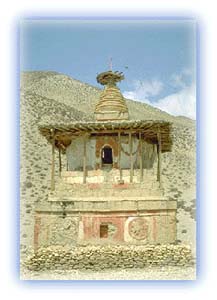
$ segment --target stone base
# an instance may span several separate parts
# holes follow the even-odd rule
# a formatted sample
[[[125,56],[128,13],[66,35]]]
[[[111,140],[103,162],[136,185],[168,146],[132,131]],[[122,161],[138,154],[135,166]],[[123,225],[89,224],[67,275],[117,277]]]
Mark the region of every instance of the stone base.
[[[42,246],[60,245],[69,247],[80,244],[135,244],[140,245],[149,244],[174,243],[176,240],[176,201],[168,201],[162,198],[153,200],[149,199],[132,200],[126,199],[113,202],[103,199],[105,201],[89,201],[85,201],[81,199],[77,201],[77,207],[69,202],[48,202],[43,205],[38,205],[36,209],[35,222],[34,245],[35,249]]]
[[[86,175],[86,183],[98,183],[100,184],[108,182],[111,183],[119,183],[120,179],[120,170],[116,168],[112,168],[108,173],[106,170],[101,169],[93,170],[87,170]],[[61,174],[61,180],[66,183],[73,184],[83,184],[83,171],[63,171]],[[157,173],[154,173],[153,170],[144,170],[143,172],[143,176],[142,183],[149,184],[147,185],[157,184]],[[130,183],[130,170],[126,169],[122,169],[122,181],[125,183]],[[132,182],[135,183],[141,183],[141,174],[140,170],[136,169],[134,170],[133,171],[133,178]],[[114,163],[114,167],[116,166]]]

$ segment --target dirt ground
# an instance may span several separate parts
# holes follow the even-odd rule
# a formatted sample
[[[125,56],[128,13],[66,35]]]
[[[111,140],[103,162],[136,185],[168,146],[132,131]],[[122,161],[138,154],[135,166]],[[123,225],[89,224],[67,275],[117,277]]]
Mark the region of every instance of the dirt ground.
[[[143,269],[112,270],[92,271],[84,270],[86,271],[76,270],[58,270],[46,271],[40,272],[30,271],[26,269],[21,269],[21,274],[20,279],[23,280],[196,280],[196,270],[195,266],[187,267],[165,266],[163,267],[147,267]]]

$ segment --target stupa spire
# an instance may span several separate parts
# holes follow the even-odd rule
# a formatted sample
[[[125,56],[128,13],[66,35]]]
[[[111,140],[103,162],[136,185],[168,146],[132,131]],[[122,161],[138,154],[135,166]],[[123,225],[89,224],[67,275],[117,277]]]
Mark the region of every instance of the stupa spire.
[[[105,87],[100,96],[100,99],[95,108],[95,116],[96,120],[100,121],[105,120],[128,120],[129,118],[128,109],[124,98],[116,84],[120,81],[124,79],[124,76],[122,72],[115,71],[114,73],[111,69],[112,67],[112,62],[110,59],[110,70],[105,72],[100,73],[97,77],[97,82],[105,86]]]
[[[112,70],[112,57],[110,57],[109,64],[109,68],[111,72]]]

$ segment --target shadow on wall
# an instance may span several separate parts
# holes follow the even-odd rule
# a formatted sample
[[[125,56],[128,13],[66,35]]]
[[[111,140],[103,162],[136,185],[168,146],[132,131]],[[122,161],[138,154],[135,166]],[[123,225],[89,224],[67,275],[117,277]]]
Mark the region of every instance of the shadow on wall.
[[[155,161],[157,158],[157,150],[155,145],[153,144],[144,143],[144,147],[146,147],[146,148],[143,153],[143,168],[146,169],[152,169]]]

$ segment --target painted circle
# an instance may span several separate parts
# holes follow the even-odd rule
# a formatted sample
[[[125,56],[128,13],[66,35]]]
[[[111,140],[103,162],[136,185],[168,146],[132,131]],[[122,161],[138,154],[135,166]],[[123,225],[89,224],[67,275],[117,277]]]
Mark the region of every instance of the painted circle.
[[[143,218],[136,218],[129,222],[129,233],[132,238],[139,240],[143,240],[147,238],[148,234],[148,228],[147,221]]]

